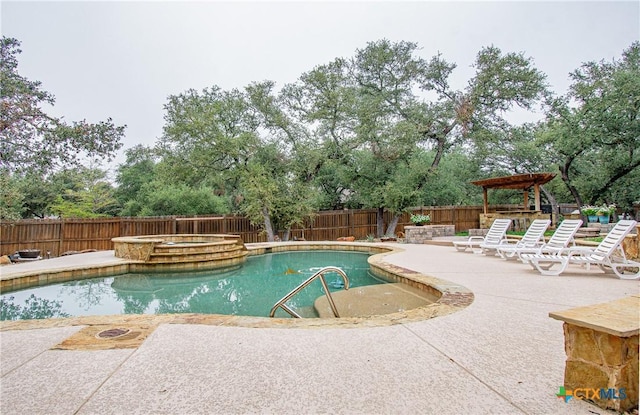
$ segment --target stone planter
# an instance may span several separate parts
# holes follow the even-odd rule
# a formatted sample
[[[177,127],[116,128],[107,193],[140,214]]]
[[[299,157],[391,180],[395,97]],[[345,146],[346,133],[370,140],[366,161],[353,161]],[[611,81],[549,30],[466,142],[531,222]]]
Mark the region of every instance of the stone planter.
[[[405,237],[407,243],[418,244],[422,244],[426,241],[431,240],[433,236],[433,231],[426,226],[405,226]]]
[[[433,237],[453,236],[455,233],[455,225],[427,225],[423,226],[404,226],[406,242],[420,244],[433,239]]]

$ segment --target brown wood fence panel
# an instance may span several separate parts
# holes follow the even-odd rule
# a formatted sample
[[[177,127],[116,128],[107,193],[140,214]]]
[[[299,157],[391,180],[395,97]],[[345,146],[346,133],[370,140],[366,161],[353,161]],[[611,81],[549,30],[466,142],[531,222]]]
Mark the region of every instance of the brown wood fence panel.
[[[334,240],[342,236],[346,236],[350,235],[350,217],[352,211],[343,210],[339,211],[318,212],[310,222],[308,225],[307,229],[302,229],[300,235],[294,235],[309,240]]]
[[[127,218],[120,218],[120,234],[117,236],[153,235],[172,234],[176,234],[176,224],[175,217],[129,217]]]
[[[307,223],[305,228],[297,227],[293,228],[291,234],[291,238],[303,238],[307,240],[334,240],[341,237],[353,236],[359,239],[363,239],[370,235],[375,234],[376,230],[376,210],[340,210],[338,211],[322,211],[317,213],[312,220]]]
[[[226,231],[222,233],[239,235],[244,242],[248,243],[265,242],[266,240],[266,235],[264,235],[258,227],[252,225],[249,219],[241,216],[225,216],[224,226]]]
[[[61,238],[59,221],[55,220],[21,220],[21,221],[9,223],[3,223],[0,227],[0,240],[1,254],[11,254],[19,250],[26,249],[40,249],[44,255],[49,251],[53,255],[58,255],[62,238]]]
[[[227,218],[223,216],[218,217],[200,218],[194,218],[192,225],[193,229],[193,233],[206,234],[224,234],[228,233],[226,229]],[[180,223],[179,219],[177,223]]]
[[[113,249],[111,239],[120,236],[120,218],[102,218],[100,219],[65,219],[61,224],[62,232],[62,243],[58,254],[69,251],[80,251],[89,249],[104,250],[108,250]]]
[[[342,236],[353,236],[357,239],[362,239],[366,238],[370,235],[375,235],[377,231],[377,211],[372,209],[373,210],[351,210],[352,214],[351,233],[347,235],[339,235]]]
[[[203,217],[141,217],[121,218],[22,220],[17,222],[0,224],[0,255],[11,254],[22,249],[40,249],[44,255],[49,251],[53,257],[67,251],[79,251],[87,249],[106,250],[113,249],[111,238],[122,236],[174,234],[178,233],[215,234],[237,234],[247,243],[266,242],[266,236],[259,227],[252,225],[248,219],[241,216],[227,215]],[[318,213],[302,227],[294,227],[290,235],[290,239],[323,240],[334,240],[340,237],[353,236],[357,239],[363,239],[376,234],[376,209],[371,209],[355,210],[323,211]],[[457,232],[479,227],[479,215],[483,210],[482,206],[428,206],[415,208],[412,213],[431,215],[431,224],[454,224]],[[403,232],[406,225],[411,225],[409,213],[402,213],[395,232]],[[490,206],[491,210],[521,209],[518,205]],[[384,212],[385,226],[392,220],[393,214]]]
[[[259,229],[251,224],[247,218],[239,216],[228,216],[189,217],[184,217],[176,218],[176,233],[181,234],[229,234],[240,235],[245,242],[261,242],[266,240],[266,237],[261,238]]]
[[[416,214],[429,215],[431,219],[431,224],[437,225],[446,224],[454,224],[456,232],[466,231],[466,230],[479,227],[479,214],[483,212],[483,206],[425,206],[414,209],[410,212],[403,213],[399,220],[396,232],[404,232],[404,226],[413,225],[410,219],[412,214]],[[385,213],[385,222],[388,223],[391,219],[391,213]]]

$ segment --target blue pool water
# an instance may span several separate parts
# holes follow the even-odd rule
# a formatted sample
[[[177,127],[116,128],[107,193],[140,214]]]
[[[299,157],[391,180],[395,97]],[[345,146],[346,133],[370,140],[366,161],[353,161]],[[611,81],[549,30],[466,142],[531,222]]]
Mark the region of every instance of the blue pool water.
[[[74,281],[47,286],[31,288],[1,295],[0,320],[61,317],[90,315],[188,313],[220,314],[254,316],[268,316],[273,305],[299,284],[324,266],[338,266],[347,273],[351,287],[385,283],[370,273],[366,253],[331,251],[299,251],[249,257],[242,266],[232,271],[168,274],[126,274],[118,276]],[[316,298],[324,294],[320,281],[316,280],[306,289],[290,300],[287,305],[306,317],[314,317],[312,306]],[[336,273],[326,273],[325,277],[332,291],[339,290],[341,279]],[[279,309],[276,317],[289,317],[286,313]]]

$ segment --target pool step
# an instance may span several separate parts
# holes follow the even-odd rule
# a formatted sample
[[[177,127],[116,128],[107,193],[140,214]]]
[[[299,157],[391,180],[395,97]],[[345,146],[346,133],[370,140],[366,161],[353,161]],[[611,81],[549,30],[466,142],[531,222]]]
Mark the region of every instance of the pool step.
[[[438,301],[439,297],[414,287],[401,283],[387,283],[383,284],[355,287],[347,291],[336,291],[332,295],[341,317],[364,317],[394,313],[427,306]],[[315,299],[314,307],[320,318],[330,318],[334,316],[325,296]]]
[[[244,245],[240,244],[232,240],[224,241],[208,243],[184,244],[179,243],[175,244],[170,244],[168,243],[155,245],[154,250],[152,255],[189,255],[201,253],[213,253],[229,251],[230,250],[243,249]]]
[[[183,270],[198,270],[224,268],[240,264],[246,259],[248,252],[242,240],[238,235],[216,234],[173,234],[169,235],[149,235],[133,237],[123,237],[113,238],[115,255],[117,257],[137,261],[130,265],[132,272],[140,272],[162,270],[176,271]]]
[[[211,261],[219,259],[224,259],[240,257],[247,255],[247,252],[241,246],[233,245],[229,245],[224,251],[220,250],[206,251],[208,252],[198,251],[183,252],[169,251],[160,251],[156,248],[154,252],[150,254],[148,263],[172,263],[177,262],[179,263],[190,262]]]

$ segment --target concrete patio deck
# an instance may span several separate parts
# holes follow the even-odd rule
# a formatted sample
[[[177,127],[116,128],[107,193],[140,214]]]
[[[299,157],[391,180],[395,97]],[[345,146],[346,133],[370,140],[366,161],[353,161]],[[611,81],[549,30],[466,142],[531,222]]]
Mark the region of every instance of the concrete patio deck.
[[[49,327],[24,330],[5,329],[0,332],[0,414],[223,414],[248,413],[471,414],[601,414],[612,413],[574,398],[567,403],[555,396],[563,382],[565,356],[562,323],[549,317],[547,313],[639,294],[640,282],[618,279],[595,268],[589,271],[576,267],[561,277],[543,277],[527,265],[470,253],[460,253],[450,246],[401,244],[403,252],[386,256],[386,262],[467,286],[475,295],[474,303],[460,312],[423,321],[380,327],[352,328],[255,328],[192,324],[160,324],[137,348],[113,350],[53,350],[54,346],[84,328],[80,326]],[[108,254],[71,256],[68,261],[112,261]],[[11,267],[44,266],[44,261]]]

